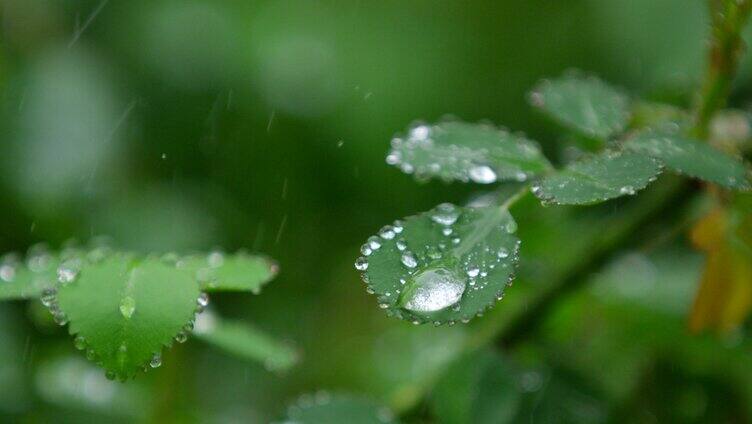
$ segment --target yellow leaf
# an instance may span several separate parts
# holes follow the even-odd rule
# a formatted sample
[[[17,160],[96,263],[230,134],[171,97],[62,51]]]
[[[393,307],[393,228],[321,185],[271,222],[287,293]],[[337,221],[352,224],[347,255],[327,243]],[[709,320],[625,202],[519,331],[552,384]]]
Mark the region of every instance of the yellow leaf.
[[[712,330],[722,333],[727,333],[736,329],[742,324],[752,309],[752,250],[748,244],[750,234],[746,234],[752,226],[752,210],[746,207],[743,202],[735,201],[729,205],[716,208],[698,222],[692,230],[691,239],[697,248],[706,252],[707,258],[705,267],[689,318],[689,326],[692,331]]]

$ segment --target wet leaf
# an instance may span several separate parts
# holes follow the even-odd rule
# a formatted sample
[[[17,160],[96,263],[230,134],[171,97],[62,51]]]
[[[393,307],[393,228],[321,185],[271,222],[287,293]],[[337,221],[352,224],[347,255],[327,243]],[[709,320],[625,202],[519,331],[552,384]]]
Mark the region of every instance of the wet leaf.
[[[593,204],[626,195],[632,195],[646,187],[650,183],[661,173],[661,167],[660,162],[652,158],[637,153],[627,152],[604,152],[598,155],[590,156],[570,164],[562,170],[547,176],[533,186],[532,190],[535,195],[545,203],[568,204]]]
[[[250,291],[254,293],[259,293],[263,285],[275,277],[279,267],[274,261],[262,255],[253,255],[242,252],[234,254],[226,254],[219,252],[212,252],[205,255],[193,255],[182,258],[178,261],[178,266],[192,273],[199,282],[203,290],[208,292],[217,291]]]
[[[241,359],[254,361],[262,363],[268,370],[284,370],[290,368],[298,362],[299,358],[297,351],[290,346],[277,340],[251,325],[243,322],[225,320],[210,311],[205,311],[197,316],[193,333],[198,339],[232,354]]]
[[[711,212],[696,224],[692,231],[692,239],[697,248],[708,253],[705,267],[690,315],[689,326],[694,332],[710,329],[723,333],[729,333],[742,325],[752,310],[752,199],[751,195],[738,195],[736,201],[730,205],[719,207]]]
[[[606,139],[623,131],[629,121],[629,98],[620,91],[596,78],[578,75],[570,75],[552,80],[545,80],[539,83],[530,93],[529,98],[532,104],[563,125],[581,132],[588,136],[602,139]]]
[[[298,424],[322,424],[345,423],[372,424],[395,424],[399,422],[394,418],[394,414],[387,408],[368,399],[357,396],[344,394],[330,394],[326,392],[319,392],[312,395],[301,396],[296,403],[288,408],[287,421]]]
[[[523,181],[550,168],[550,164],[541,153],[537,144],[518,134],[514,134],[489,124],[473,124],[455,121],[445,121],[433,125],[423,124],[414,125],[405,136],[396,137],[392,141],[392,146],[387,158],[387,163],[399,167],[404,173],[413,174],[421,181],[436,178],[446,181],[458,181],[485,184],[508,180]]]
[[[144,259],[126,253],[114,253],[98,261],[83,263],[69,283],[59,285],[56,297],[49,307],[53,314],[61,315],[60,323],[70,321],[70,333],[76,337],[76,348],[87,350],[87,356],[99,364],[107,371],[108,377],[126,379],[134,376],[137,370],[150,365],[154,367],[161,365],[160,353],[163,347],[171,344],[173,340],[193,320],[199,296],[199,285],[189,273],[159,259],[148,258]]]
[[[504,289],[511,282],[518,257],[519,240],[514,234],[517,225],[505,206],[493,206],[478,208],[465,208],[443,203],[431,211],[407,218],[382,228],[377,236],[370,237],[361,249],[362,256],[356,261],[356,269],[360,270],[370,292],[375,292],[380,306],[390,314],[416,323],[431,322],[437,325],[459,321],[466,322],[492,305],[503,296]]]
[[[669,168],[676,172],[718,184],[730,189],[743,190],[748,190],[752,188],[749,175],[750,171],[743,161],[714,148],[708,144],[682,135],[677,128],[662,128],[642,131],[632,137],[624,143],[625,148],[659,159]]]

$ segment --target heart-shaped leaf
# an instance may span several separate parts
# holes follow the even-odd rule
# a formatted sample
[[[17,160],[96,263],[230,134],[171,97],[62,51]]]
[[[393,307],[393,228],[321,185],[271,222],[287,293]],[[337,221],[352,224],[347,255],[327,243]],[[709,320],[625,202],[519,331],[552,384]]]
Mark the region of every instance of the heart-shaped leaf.
[[[269,370],[284,370],[290,368],[298,362],[299,358],[298,352],[286,344],[276,340],[267,334],[249,324],[237,321],[231,321],[225,320],[215,314],[211,310],[207,310],[197,316],[193,333],[197,338],[234,355],[242,359],[261,362]]]
[[[149,365],[155,367],[161,364],[160,354],[163,347],[170,345],[173,339],[181,334],[194,318],[200,296],[198,283],[189,272],[176,268],[174,264],[154,258],[140,258],[126,253],[114,253],[96,262],[85,262],[78,270],[72,269],[67,284],[59,285],[56,300],[50,307],[53,312],[58,311],[70,322],[70,333],[76,336],[76,347],[87,350],[87,356],[101,365],[107,372],[108,377],[126,379],[134,376],[137,370]]]
[[[215,291],[250,291],[254,293],[259,293],[263,285],[275,277],[279,268],[274,261],[262,255],[252,255],[242,252],[230,255],[219,252],[212,252],[205,255],[193,255],[182,258],[177,261],[177,266],[192,273],[199,282],[203,290],[208,292]]]
[[[406,135],[394,138],[391,144],[391,150],[386,159],[387,163],[399,167],[404,173],[413,174],[420,180],[438,178],[445,181],[457,181],[485,184],[508,180],[523,181],[550,168],[550,164],[541,153],[537,143],[489,124],[472,124],[455,121],[447,121],[431,125],[423,124],[414,125]]]
[[[588,136],[602,139],[606,139],[624,130],[630,117],[628,97],[619,90],[594,77],[589,77],[578,75],[571,75],[552,80],[545,80],[539,83],[529,95],[530,102],[562,125],[578,130]]]
[[[679,173],[718,184],[730,189],[743,190],[748,190],[752,189],[749,169],[742,160],[716,149],[708,144],[685,136],[681,134],[678,127],[645,130],[638,133],[626,141],[624,145],[627,149],[660,159],[667,167]]]
[[[372,424],[396,424],[397,422],[391,410],[367,398],[346,394],[331,394],[327,392],[319,392],[312,395],[302,395],[296,403],[288,408],[287,418],[286,422],[300,424],[322,424],[345,423]]]
[[[515,235],[516,223],[505,206],[493,206],[478,208],[462,208],[447,203],[440,205],[431,211],[407,218],[382,228],[377,236],[370,237],[361,249],[362,256],[356,261],[355,268],[361,271],[369,291],[377,294],[380,307],[386,309],[389,314],[418,323],[432,322],[436,325],[458,321],[466,322],[492,305],[502,297],[505,287],[511,282],[518,256],[519,240]]]
[[[590,156],[576,162],[569,164],[566,168],[548,176],[532,187],[533,193],[545,203],[568,204],[591,204],[626,195],[631,195],[644,188],[661,173],[661,165],[659,161],[641,154],[630,152],[606,152],[596,155]]]

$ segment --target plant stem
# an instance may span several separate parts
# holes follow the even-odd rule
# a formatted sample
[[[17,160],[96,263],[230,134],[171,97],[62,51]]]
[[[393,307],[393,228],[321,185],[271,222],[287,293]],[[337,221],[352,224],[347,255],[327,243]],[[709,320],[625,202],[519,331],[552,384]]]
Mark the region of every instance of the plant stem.
[[[725,106],[731,87],[732,82],[745,47],[741,36],[741,32],[750,14],[752,7],[752,0],[709,0],[708,4],[711,17],[711,35],[708,56],[708,61],[703,83],[697,97],[694,109],[695,114],[694,135],[702,139],[707,138],[709,124],[714,114]]]

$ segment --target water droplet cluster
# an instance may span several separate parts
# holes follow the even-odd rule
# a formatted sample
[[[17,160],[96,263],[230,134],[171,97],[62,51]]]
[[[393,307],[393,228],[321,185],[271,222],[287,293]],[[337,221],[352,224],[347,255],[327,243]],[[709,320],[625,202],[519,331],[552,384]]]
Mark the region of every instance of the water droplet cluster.
[[[481,184],[490,184],[499,181],[524,181],[547,168],[549,164],[541,154],[537,145],[520,134],[512,134],[507,131],[486,123],[470,124],[452,120],[446,120],[437,124],[431,125],[419,123],[413,125],[406,136],[399,136],[392,139],[390,151],[386,158],[386,162],[423,181],[432,178],[438,178],[445,181],[475,182]]]
[[[517,225],[508,213],[489,208],[463,209],[445,202],[428,212],[385,227],[361,247],[361,256],[355,261],[355,268],[361,272],[369,293],[377,294],[379,306],[389,314],[418,323],[429,321],[438,325],[445,322],[451,324],[459,320],[467,321],[501,297],[505,286],[512,279],[520,241],[513,235]],[[377,255],[380,262],[386,260],[399,266],[389,268],[389,276],[371,268],[372,259]],[[482,220],[493,227],[485,230],[477,228]],[[428,239],[417,240],[413,228]],[[475,231],[489,231],[476,237]],[[467,302],[470,306],[465,311],[461,306]],[[467,240],[472,246],[466,247],[462,240]],[[396,268],[398,275],[392,275]]]
[[[626,195],[633,195],[637,192],[656,180],[657,176],[662,172],[662,163],[652,158],[631,152],[611,151],[605,151],[595,155],[585,156],[579,160],[570,164],[564,169],[548,176],[532,185],[531,192],[545,204],[587,204],[599,202]]]

